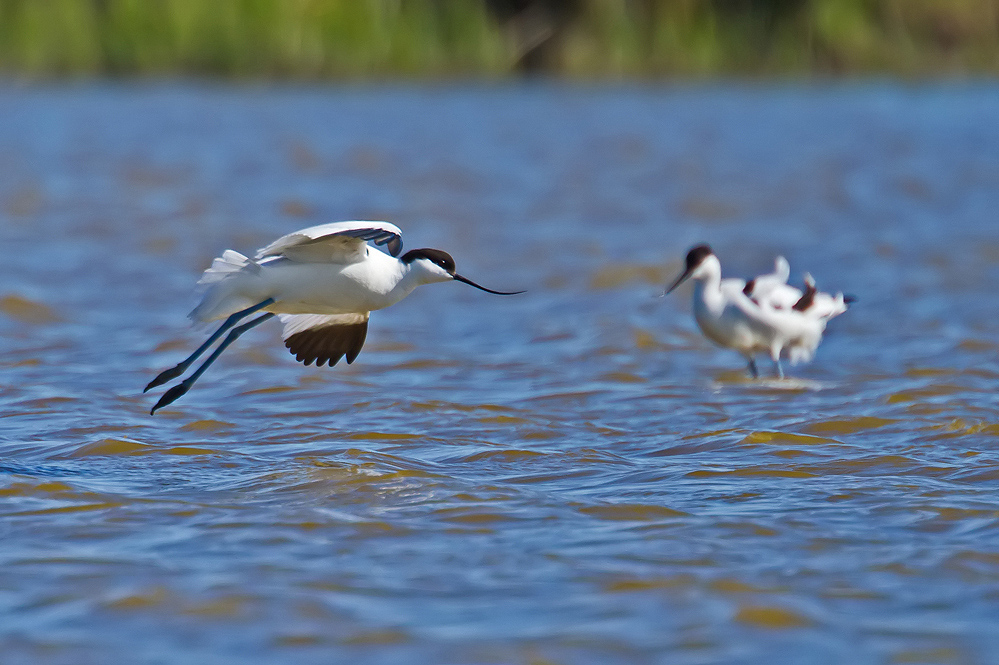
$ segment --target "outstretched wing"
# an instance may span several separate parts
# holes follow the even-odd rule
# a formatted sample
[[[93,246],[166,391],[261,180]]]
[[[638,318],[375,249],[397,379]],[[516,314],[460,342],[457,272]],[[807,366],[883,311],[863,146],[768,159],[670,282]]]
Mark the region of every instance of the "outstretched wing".
[[[790,342],[807,338],[814,339],[816,347],[827,322],[819,317],[807,315],[800,311],[789,308],[785,309],[775,308],[765,304],[761,305],[742,293],[730,294],[729,306],[741,311],[743,320],[747,322],[750,327],[768,329],[776,332],[778,336]]]
[[[364,260],[366,242],[371,241],[378,245],[386,245],[391,256],[398,256],[402,248],[401,230],[391,223],[376,221],[345,221],[326,224],[310,227],[283,236],[257,252],[256,260],[272,257],[285,257],[300,262],[315,262],[349,264]]]
[[[775,268],[773,272],[758,276],[745,285],[743,293],[758,303],[767,305],[776,309],[788,309],[794,306],[802,296],[802,290],[787,284],[790,273],[790,267],[786,259],[782,255],[775,258]]]
[[[314,360],[317,367],[327,363],[332,368],[344,355],[348,364],[352,363],[362,349],[366,335],[369,312],[362,313],[336,315],[288,314],[278,314],[284,326],[283,337],[285,345],[298,360],[309,366]]]
[[[834,296],[829,293],[818,291],[814,279],[810,273],[805,273],[804,278],[806,289],[805,295],[794,307],[812,316],[827,320],[835,317],[847,311],[848,305],[846,297],[840,292]]]

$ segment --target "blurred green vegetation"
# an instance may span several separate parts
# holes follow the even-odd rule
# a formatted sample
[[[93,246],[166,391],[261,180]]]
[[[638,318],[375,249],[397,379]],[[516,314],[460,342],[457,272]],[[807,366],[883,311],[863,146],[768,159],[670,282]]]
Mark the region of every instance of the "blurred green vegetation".
[[[292,79],[504,76],[525,72],[574,77],[666,77],[869,74],[928,75],[990,75],[999,73],[999,0],[167,0],[165,0],[0,0],[0,73],[26,77],[200,75]]]

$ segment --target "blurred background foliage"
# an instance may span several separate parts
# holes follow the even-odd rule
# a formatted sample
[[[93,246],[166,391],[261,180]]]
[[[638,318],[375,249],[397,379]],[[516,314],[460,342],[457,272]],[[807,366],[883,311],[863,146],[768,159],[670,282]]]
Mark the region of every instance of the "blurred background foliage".
[[[297,79],[431,77],[501,77],[513,74],[539,74],[580,78],[880,74],[923,76],[996,74],[999,70],[999,0],[23,0],[0,0],[0,73],[16,77],[197,75]]]

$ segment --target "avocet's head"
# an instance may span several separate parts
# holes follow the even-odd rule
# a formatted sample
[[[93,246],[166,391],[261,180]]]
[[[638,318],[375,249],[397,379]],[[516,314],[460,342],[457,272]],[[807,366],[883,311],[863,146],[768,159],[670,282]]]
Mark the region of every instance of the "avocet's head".
[[[715,271],[720,272],[720,266],[717,259],[708,245],[702,244],[691,249],[686,256],[686,265],[684,271],[666,291],[665,294],[669,294],[681,284],[689,278],[700,279],[707,277],[710,273]]]
[[[483,287],[456,273],[456,267],[453,258],[447,253],[441,250],[429,248],[410,250],[399,259],[403,263],[409,265],[411,270],[417,273],[418,279],[423,283],[431,283],[451,281],[459,281],[486,292],[499,295],[515,295],[524,292],[500,292]]]

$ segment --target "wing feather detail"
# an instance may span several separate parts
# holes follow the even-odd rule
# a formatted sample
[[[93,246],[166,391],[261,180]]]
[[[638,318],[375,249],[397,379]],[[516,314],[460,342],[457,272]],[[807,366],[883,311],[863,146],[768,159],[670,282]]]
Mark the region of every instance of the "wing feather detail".
[[[362,349],[366,337],[368,318],[368,312],[363,313],[338,315],[295,315],[283,314],[279,315],[284,325],[283,338],[286,346],[299,362],[309,365],[315,362],[317,367],[327,363],[331,368],[345,356],[348,364],[352,363]]]
[[[256,260],[274,257],[284,257],[301,262],[325,262],[349,264],[363,260],[365,253],[365,244],[370,241],[379,246],[384,245],[392,256],[398,256],[402,248],[401,230],[391,223],[378,221],[350,221],[325,224],[306,228],[283,236],[257,252]]]

